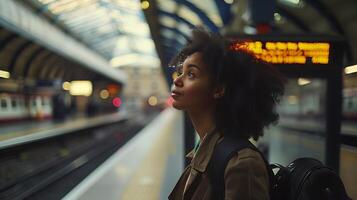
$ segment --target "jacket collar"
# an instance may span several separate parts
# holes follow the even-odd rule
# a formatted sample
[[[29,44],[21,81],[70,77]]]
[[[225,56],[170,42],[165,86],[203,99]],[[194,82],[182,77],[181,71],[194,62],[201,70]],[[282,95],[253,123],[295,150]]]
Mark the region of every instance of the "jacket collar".
[[[201,143],[196,153],[195,154],[194,149],[186,155],[187,158],[191,158],[192,159],[191,164],[192,168],[200,172],[204,172],[206,169],[212,156],[214,148],[216,144],[221,136],[220,136],[219,132],[215,131],[211,131],[213,132],[208,133]]]
[[[193,159],[195,153],[195,149],[192,149],[185,157],[191,160]]]

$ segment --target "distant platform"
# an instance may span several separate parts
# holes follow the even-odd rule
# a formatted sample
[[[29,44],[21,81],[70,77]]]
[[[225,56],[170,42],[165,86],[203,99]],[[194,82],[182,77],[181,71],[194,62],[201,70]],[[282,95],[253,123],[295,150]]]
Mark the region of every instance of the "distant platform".
[[[112,113],[114,114],[109,114],[92,117],[78,116],[80,117],[70,117],[65,120],[55,120],[33,121],[14,123],[8,125],[4,125],[0,126],[0,149],[2,149],[20,144],[26,143],[59,135],[73,132],[79,130],[121,121],[125,119],[124,115],[120,113]]]

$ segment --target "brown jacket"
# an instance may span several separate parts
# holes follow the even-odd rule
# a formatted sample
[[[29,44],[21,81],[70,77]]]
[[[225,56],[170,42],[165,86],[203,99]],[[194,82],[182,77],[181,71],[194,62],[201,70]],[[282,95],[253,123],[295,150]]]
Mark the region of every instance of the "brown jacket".
[[[225,200],[269,200],[269,178],[265,164],[259,153],[251,149],[247,148],[241,150],[229,161],[225,171],[224,180],[225,178]],[[190,164],[184,171],[169,197],[170,200],[212,200],[212,190],[206,169],[213,153],[214,146],[223,139],[218,132],[206,135],[195,155],[194,151],[192,151],[185,157],[187,157],[192,159]]]

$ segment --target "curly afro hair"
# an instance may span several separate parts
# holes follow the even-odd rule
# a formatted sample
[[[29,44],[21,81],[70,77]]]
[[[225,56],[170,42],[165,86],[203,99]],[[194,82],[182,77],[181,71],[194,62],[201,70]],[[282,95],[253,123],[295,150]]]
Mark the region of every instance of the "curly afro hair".
[[[196,52],[200,52],[204,63],[208,66],[211,79],[213,84],[224,86],[225,90],[224,96],[218,99],[217,105],[215,113],[216,128],[225,135],[229,134],[234,137],[247,138],[253,137],[256,140],[263,135],[264,127],[277,123],[279,116],[275,109],[281,98],[284,93],[284,86],[286,79],[275,67],[257,58],[243,46],[239,46],[217,34],[210,33],[201,28],[197,28],[192,31],[192,36],[182,50],[171,61],[170,65],[175,66],[181,65],[187,57]]]

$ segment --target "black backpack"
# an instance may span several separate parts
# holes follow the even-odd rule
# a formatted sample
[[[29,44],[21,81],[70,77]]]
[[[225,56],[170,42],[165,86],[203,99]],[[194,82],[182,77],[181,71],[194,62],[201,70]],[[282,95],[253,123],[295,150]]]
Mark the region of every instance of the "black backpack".
[[[224,199],[224,172],[229,160],[234,156],[237,151],[246,148],[250,148],[260,153],[264,160],[268,169],[270,185],[270,192],[271,200],[351,200],[347,195],[345,188],[339,176],[333,170],[314,158],[299,158],[290,163],[287,167],[277,164],[270,165],[259,150],[248,140],[225,137],[221,142],[216,145],[208,168],[208,175],[211,182],[214,198],[218,200]],[[279,170],[274,174],[273,169]]]

